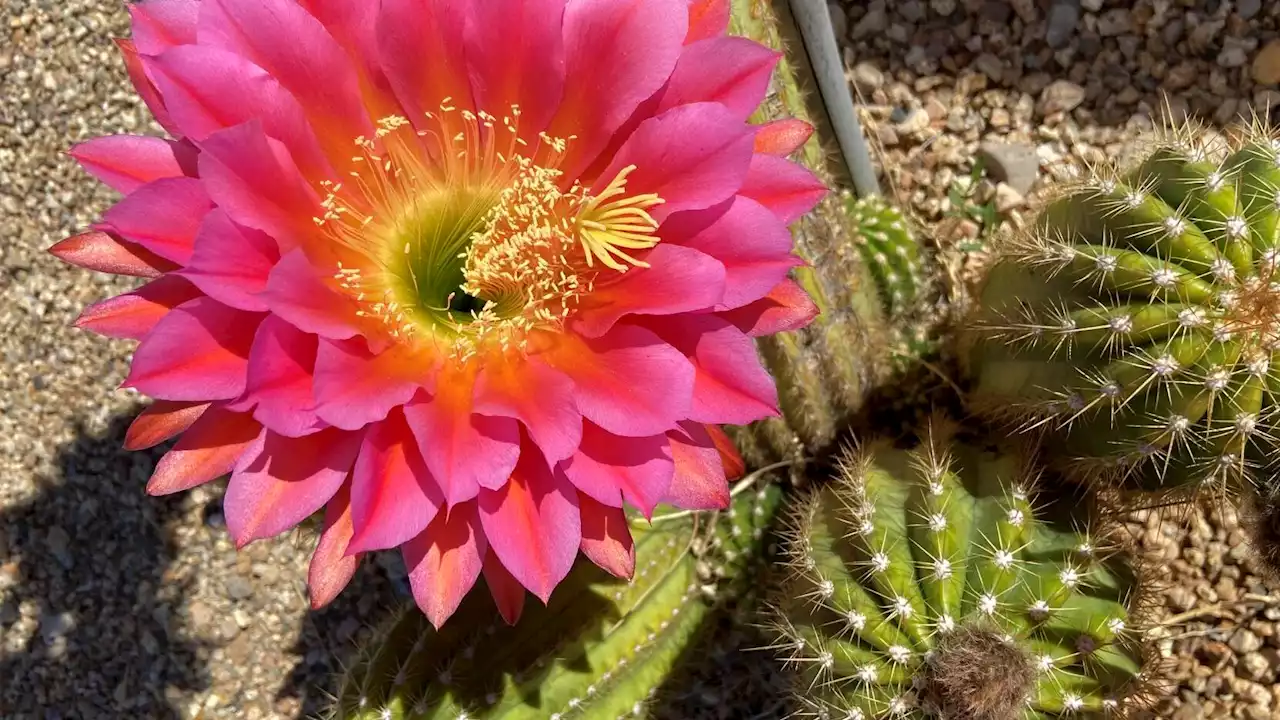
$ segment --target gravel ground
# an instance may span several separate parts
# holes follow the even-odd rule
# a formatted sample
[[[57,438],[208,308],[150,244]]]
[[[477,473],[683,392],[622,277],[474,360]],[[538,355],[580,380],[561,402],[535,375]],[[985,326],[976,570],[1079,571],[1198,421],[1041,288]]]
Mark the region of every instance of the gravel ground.
[[[0,16],[0,227],[0,512],[0,718],[294,718],[319,713],[336,666],[354,640],[404,592],[396,570],[369,564],[334,608],[310,613],[302,586],[310,535],[304,530],[236,553],[224,533],[216,485],[168,499],[149,499],[141,491],[159,453],[126,453],[118,448],[139,398],[113,388],[124,378],[130,345],[102,340],[69,326],[83,305],[128,288],[130,282],[66,267],[43,252],[54,241],[88,225],[113,198],[62,154],[74,141],[111,132],[156,132],[128,85],[110,39],[128,31],[120,0],[7,0]],[[1048,179],[1113,154],[1161,113],[1191,114],[1220,125],[1253,110],[1265,112],[1280,94],[1280,5],[1266,0],[917,0],[849,2],[832,9],[849,54],[850,78],[866,102],[869,125],[898,191],[948,249],[983,232],[975,221],[950,218],[946,192],[981,149],[993,180],[976,187],[979,201],[993,200],[1011,223]],[[1183,520],[1146,519],[1140,529],[1145,549],[1164,560],[1166,613],[1174,614],[1163,642],[1179,686],[1156,708],[1162,716],[1279,718],[1280,588],[1262,583],[1241,548],[1243,536],[1232,514],[1196,513]],[[719,717],[743,717],[720,691],[708,690],[701,703]],[[1178,93],[1164,108],[1161,93]]]

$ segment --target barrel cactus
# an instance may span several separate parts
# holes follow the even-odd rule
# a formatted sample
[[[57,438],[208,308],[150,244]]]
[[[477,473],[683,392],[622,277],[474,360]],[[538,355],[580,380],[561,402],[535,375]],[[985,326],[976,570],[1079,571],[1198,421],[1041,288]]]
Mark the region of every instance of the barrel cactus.
[[[333,717],[355,720],[530,718],[565,720],[576,718],[609,719],[643,714],[650,697],[664,683],[703,630],[717,605],[749,589],[748,567],[757,561],[782,494],[777,486],[744,485],[726,512],[671,516],[634,523],[636,573],[631,583],[616,579],[588,563],[579,563],[545,605],[528,606],[515,627],[502,622],[487,592],[472,592],[451,622],[436,632],[418,609],[409,606],[380,628],[342,679]]]
[[[923,446],[908,452],[877,442],[847,453],[838,479],[812,495],[793,515],[788,552],[790,575],[774,606],[780,653],[798,670],[799,699],[811,717],[837,719],[914,718],[991,720],[1109,716],[1135,706],[1146,695],[1145,646],[1136,632],[1146,596],[1138,569],[1096,524],[1072,525],[1082,514],[1039,494],[1032,456],[1025,450],[996,453],[954,441],[939,428]]]
[[[1228,141],[1191,127],[1161,134],[1135,168],[1099,170],[1049,203],[1032,229],[1010,242],[986,279],[968,353],[977,408],[1057,433],[1051,445],[1074,476],[1117,483],[1127,489],[1189,495],[1207,490],[1232,492],[1274,471],[1279,381],[1276,353],[1280,346],[1280,278],[1276,274],[1280,237],[1280,142],[1270,130],[1256,128]]]
[[[892,317],[910,308],[916,300],[925,281],[920,256],[920,246],[907,219],[901,211],[880,195],[862,198],[846,195],[844,199],[846,212],[852,225],[853,244],[875,282],[887,314]]]

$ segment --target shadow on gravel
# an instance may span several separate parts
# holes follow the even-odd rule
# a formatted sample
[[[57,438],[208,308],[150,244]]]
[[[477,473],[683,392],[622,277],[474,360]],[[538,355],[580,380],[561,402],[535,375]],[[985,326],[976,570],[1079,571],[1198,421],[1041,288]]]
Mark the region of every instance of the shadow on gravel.
[[[184,718],[178,699],[208,687],[207,672],[195,645],[177,634],[177,619],[170,617],[190,588],[167,574],[176,552],[173,530],[180,513],[181,498],[149,498],[142,490],[163,448],[131,453],[121,448],[132,414],[116,417],[104,434],[89,434],[81,427],[75,441],[59,449],[54,477],[37,477],[41,490],[32,502],[0,510],[0,639],[0,716],[7,719]]]

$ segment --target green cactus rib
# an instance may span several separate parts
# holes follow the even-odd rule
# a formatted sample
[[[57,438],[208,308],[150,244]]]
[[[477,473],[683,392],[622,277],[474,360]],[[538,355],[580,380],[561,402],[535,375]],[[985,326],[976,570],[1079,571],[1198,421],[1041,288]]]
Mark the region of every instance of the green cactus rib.
[[[807,329],[758,339],[759,353],[778,384],[779,402],[784,417],[763,421],[731,432],[745,459],[755,467],[780,459],[810,456],[833,446],[847,418],[861,407],[867,395],[887,371],[890,333],[874,279],[858,253],[841,252],[857,234],[857,228],[846,214],[842,198],[834,191],[819,207],[791,226],[798,253],[808,264],[796,271],[795,280],[812,296],[821,314]],[[770,94],[750,120],[754,125],[792,116],[822,127],[825,117],[819,104],[805,101],[815,95],[801,44],[784,1],[731,0],[731,34],[748,37],[777,50],[796,49],[784,54],[777,68]],[[817,132],[799,152],[797,159],[832,188],[836,184]]]
[[[844,199],[846,210],[854,229],[853,242],[863,261],[876,282],[886,314],[892,317],[912,307],[925,281],[920,256],[920,247],[903,212],[879,196],[860,198],[845,194]]]
[[[1082,515],[1038,496],[1031,455],[1023,451],[996,454],[952,441],[940,425],[925,444],[908,452],[879,442],[847,453],[840,478],[814,493],[794,514],[788,536],[789,579],[774,606],[780,652],[798,672],[799,699],[811,717],[852,719],[978,717],[1039,719],[1116,715],[1146,700],[1145,646],[1134,631],[1144,599],[1140,572],[1125,553],[1109,545],[1110,534],[1098,528],[1074,529],[1069,519]],[[1007,686],[1004,709],[988,696],[957,710],[954,661],[958,654],[969,659],[960,670],[967,682],[988,679],[963,691],[979,693],[987,686]],[[974,648],[966,657],[964,645],[985,637],[1000,650],[1000,659],[987,648]]]
[[[496,718],[560,720],[643,716],[649,699],[701,631],[703,623],[719,600],[744,592],[748,567],[758,558],[767,528],[782,498],[776,485],[743,485],[729,510],[721,513],[679,514],[649,522],[633,521],[637,572],[630,583],[613,578],[589,563],[580,562],[545,605],[530,603],[514,628],[500,621],[487,591],[472,591],[457,614],[438,633],[415,607],[406,607],[377,632],[342,681],[333,717],[353,720],[466,719]]]
[[[1257,478],[1273,475],[1278,460],[1275,425],[1280,402],[1280,278],[1276,273],[1280,239],[1280,142],[1273,131],[1258,127],[1233,140],[1207,140],[1194,128],[1163,134],[1136,169],[1099,172],[1048,205],[1032,231],[1013,241],[990,272],[981,295],[982,310],[972,326],[968,356],[978,409],[1014,417],[1058,434],[1053,444],[1069,469],[1086,478],[1120,483],[1125,489],[1185,494],[1208,491],[1233,493]]]

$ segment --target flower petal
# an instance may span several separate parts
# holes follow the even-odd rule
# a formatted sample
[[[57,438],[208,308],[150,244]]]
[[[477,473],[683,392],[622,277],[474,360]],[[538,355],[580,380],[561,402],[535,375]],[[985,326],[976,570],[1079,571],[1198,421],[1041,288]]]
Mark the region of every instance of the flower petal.
[[[565,87],[564,97],[547,133],[555,137],[579,136],[571,145],[562,167],[569,178],[575,178],[609,142],[613,135],[642,103],[664,85],[674,67],[687,31],[688,18],[686,0],[579,0],[568,4],[564,19]]]
[[[463,598],[472,587],[480,575],[483,559],[488,550],[488,543],[480,528],[475,501],[449,507],[447,512],[438,513],[428,528],[401,548],[415,602],[437,629],[456,611]]]
[[[801,329],[806,326],[819,314],[819,310],[808,293],[795,282],[789,279],[781,282],[763,299],[719,315],[751,337],[759,337]]]
[[[730,14],[729,0],[690,0],[688,9],[689,27],[685,42],[687,44],[724,34],[728,29]]]
[[[621,324],[600,338],[580,338],[566,333],[547,355],[547,362],[575,382],[577,405],[585,418],[616,434],[634,437],[646,436],[663,432],[688,413],[692,393],[694,368],[685,357],[647,329]]]
[[[826,196],[828,189],[812,172],[800,165],[784,158],[770,155],[757,154],[752,158],[749,171],[740,191],[740,195],[755,200],[778,216],[784,224],[790,224],[811,210]]]
[[[174,46],[195,43],[197,39],[197,26],[200,4],[197,0],[147,0],[143,2],[132,3],[126,6],[131,18],[132,39],[143,54],[152,55]]]
[[[464,34],[466,3],[462,0],[440,0],[424,3],[419,0],[382,0],[380,13],[377,19],[376,36],[382,67],[407,116],[412,119],[421,117],[424,112],[436,112],[448,97],[452,106],[474,109],[464,56]],[[508,108],[500,108],[490,111],[500,117]]]
[[[564,375],[536,358],[513,360],[495,358],[483,367],[477,378],[474,413],[514,418],[521,421],[548,462],[553,464],[570,456],[576,451],[582,435],[582,417],[575,403],[573,383]]]
[[[362,433],[347,433],[333,428],[300,438],[289,438],[266,430],[236,465],[226,491],[224,507],[228,530],[237,546],[241,547],[255,540],[275,536],[295,526],[320,508],[334,496],[348,475],[360,444]]]
[[[726,320],[710,315],[688,315],[649,324],[652,330],[691,360],[696,370],[692,404],[687,419],[707,423],[745,425],[760,419],[778,415],[776,387],[771,377],[762,366],[753,341]]]
[[[739,479],[745,474],[745,463],[733,442],[719,425],[705,425],[704,428],[712,440],[721,458],[727,480],[732,481]]]
[[[650,213],[659,222],[676,212],[709,208],[733,196],[743,184],[752,160],[753,136],[749,128],[726,107],[717,103],[696,103],[677,107],[642,122],[622,146],[608,167],[600,176],[595,191],[599,191],[625,168],[633,165],[637,167],[627,178],[626,192],[632,196],[654,192],[665,201]]]
[[[352,475],[352,513],[355,530],[348,553],[394,548],[418,536],[428,525],[444,505],[443,494],[421,458],[416,442],[401,413],[395,411],[384,421],[371,426],[366,433]]]
[[[682,422],[679,430],[668,432],[675,469],[674,477],[663,501],[677,507],[693,510],[717,510],[727,508],[730,502],[728,483],[721,455],[714,440],[704,425],[690,422]]]
[[[149,76],[139,52],[131,40],[116,38],[115,43],[120,52],[129,79],[159,125],[174,137],[182,135],[181,129],[170,114],[159,90]]]
[[[516,625],[522,613],[526,590],[504,566],[491,548],[484,559],[483,570],[486,584],[505,622],[512,626]]]
[[[304,331],[335,340],[349,339],[359,334],[358,317],[359,308],[354,300],[330,288],[321,278],[319,271],[313,267],[303,252],[296,249],[284,255],[269,275],[266,289],[263,295],[271,311]]]
[[[562,466],[564,475],[584,494],[589,495],[605,506],[618,507],[623,500],[639,510],[647,517],[651,516],[654,508],[662,499],[672,481],[674,470],[669,440],[662,434],[646,437],[623,437],[611,434],[592,424],[587,424],[584,429],[581,450]]]
[[[504,565],[519,582],[546,603],[552,591],[571,569],[581,541],[580,518],[576,492],[570,484],[550,472],[544,459],[533,448],[525,446],[520,461],[508,480],[500,489],[481,491],[479,499],[480,519],[490,546]]]
[[[260,312],[268,309],[267,302],[258,296],[266,289],[269,275],[280,256],[276,241],[264,233],[235,224],[223,209],[217,208],[207,215],[194,241],[194,252],[181,274],[204,293],[224,304],[242,310]]]
[[[404,345],[394,345],[377,355],[373,354],[364,340],[359,338],[346,341],[321,340],[315,364],[314,385],[317,416],[334,426],[349,430],[354,430],[387,417],[389,411],[410,401],[418,390],[426,385],[434,373],[431,367],[421,365],[412,348]]]
[[[300,437],[321,430],[325,425],[316,415],[312,386],[312,373],[316,363],[317,341],[315,336],[301,331],[277,316],[268,315],[259,326],[250,351],[246,372],[247,378],[243,399],[235,403],[236,409],[247,409],[255,406],[254,417],[272,432],[289,437]]]
[[[100,272],[137,277],[152,278],[157,277],[163,272],[177,269],[177,265],[135,244],[123,242],[102,231],[91,231],[65,238],[49,248],[49,252],[60,260],[76,266]]]
[[[740,37],[715,37],[690,44],[685,48],[676,64],[655,114],[686,104],[701,102],[716,102],[728,108],[737,119],[746,122],[765,97],[772,74],[782,54],[749,39]]]
[[[175,402],[163,400],[157,400],[141,412],[133,421],[127,431],[123,446],[126,450],[135,451],[153,447],[170,439],[186,431],[205,411],[211,404],[207,402]]]
[[[152,397],[171,400],[213,400],[235,398],[244,390],[247,361],[254,334],[262,317],[229,308],[205,296],[187,302],[170,311],[142,341],[134,354],[130,373],[124,384]]]
[[[189,489],[232,472],[239,459],[260,436],[261,426],[247,415],[230,412],[214,403],[182,435],[173,448],[160,459],[146,487],[149,495],[165,495]]]
[[[499,116],[509,113],[512,106],[520,107],[519,128],[523,139],[532,140],[545,128],[558,107],[563,93],[565,77],[564,42],[562,32],[565,0],[486,0],[468,4],[465,32],[465,46],[471,81],[477,107]]]
[[[807,142],[814,130],[813,126],[802,120],[795,118],[783,118],[758,126],[753,147],[756,153],[786,157],[798,150]]]
[[[592,293],[584,297],[573,329],[588,337],[598,337],[609,331],[620,318],[629,315],[669,315],[713,308],[721,303],[726,291],[725,268],[718,260],[698,250],[661,242],[644,257],[650,267],[630,268],[617,279],[610,282],[598,282]]]
[[[787,277],[790,270],[803,262],[793,254],[793,240],[786,226],[770,211],[749,198],[737,196],[728,210],[709,226],[688,239],[677,240],[681,245],[692,248],[719,261],[725,270],[724,293],[717,310],[737,308],[760,299]]]
[[[140,339],[152,330],[157,323],[175,307],[201,296],[199,290],[179,276],[166,275],[145,284],[135,291],[100,301],[84,309],[75,322],[75,326],[112,338]]]
[[[195,236],[205,215],[214,207],[200,180],[184,177],[159,179],[142,186],[106,211],[102,220],[124,238],[137,244],[168,260],[185,264],[192,254]]]
[[[481,487],[496,488],[504,484],[517,463],[520,453],[519,424],[511,418],[482,416],[473,413],[474,372],[444,370],[437,379],[436,391],[429,401],[415,402],[406,406],[404,412],[431,474],[437,479],[450,505],[475,497]]]
[[[117,135],[94,138],[75,146],[68,152],[87,172],[116,191],[127,194],[152,181],[164,178],[195,175],[196,149],[188,143],[149,136]]]
[[[622,509],[600,504],[586,494],[578,493],[582,530],[581,551],[595,564],[620,579],[629,580],[633,577],[635,568],[635,547],[626,516]]]
[[[310,562],[307,582],[312,610],[321,608],[333,601],[350,582],[358,568],[360,560],[359,554],[348,554],[348,548],[352,534],[352,519],[350,507],[351,483],[345,483],[326,504],[323,530]]]

